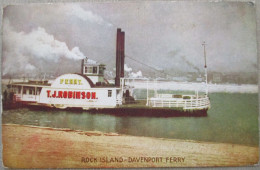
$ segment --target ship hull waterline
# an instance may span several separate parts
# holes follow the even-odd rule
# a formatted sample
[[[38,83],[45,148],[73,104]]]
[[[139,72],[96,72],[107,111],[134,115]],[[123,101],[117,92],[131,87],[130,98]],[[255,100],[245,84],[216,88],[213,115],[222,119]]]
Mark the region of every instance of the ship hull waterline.
[[[58,108],[52,105],[46,105],[28,102],[17,102],[15,103],[3,104],[3,109],[5,110],[23,108],[28,108],[32,110],[51,111],[62,111],[60,110],[69,111],[75,113],[82,113],[87,112],[91,114],[106,114],[123,117],[122,116],[144,117],[206,117],[207,115],[208,108],[202,109],[185,110],[182,108],[157,107],[149,107],[144,105],[132,104],[128,104],[117,106],[113,108],[88,108],[87,110],[82,108],[83,107],[74,107]]]

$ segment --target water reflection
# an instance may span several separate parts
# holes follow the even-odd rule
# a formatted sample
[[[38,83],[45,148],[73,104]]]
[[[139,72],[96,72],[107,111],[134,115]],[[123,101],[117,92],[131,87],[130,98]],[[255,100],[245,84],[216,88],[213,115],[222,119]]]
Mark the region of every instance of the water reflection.
[[[258,145],[258,107],[257,94],[215,94],[211,96],[211,101],[212,107],[209,111],[207,117],[144,117],[122,116],[115,116],[107,114],[98,113],[94,114],[83,111],[79,112],[57,110],[47,111],[37,111],[24,108],[4,111],[2,117],[3,123],[10,123],[60,128],[69,128],[75,130],[77,130],[111,132],[139,136],[146,136],[162,138],[168,138],[185,139],[205,141],[220,142],[234,143],[250,145]]]

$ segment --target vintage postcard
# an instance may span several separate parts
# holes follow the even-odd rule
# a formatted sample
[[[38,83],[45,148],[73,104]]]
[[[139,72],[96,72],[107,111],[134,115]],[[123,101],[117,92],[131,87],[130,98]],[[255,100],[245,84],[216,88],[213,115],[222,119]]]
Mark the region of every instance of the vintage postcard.
[[[246,1],[241,2],[175,1],[88,1],[79,3],[21,4],[6,5],[3,9],[2,67],[1,68],[3,166],[10,168],[129,168],[152,167],[197,167],[256,166],[259,160],[258,103],[258,74],[256,24],[256,2]]]

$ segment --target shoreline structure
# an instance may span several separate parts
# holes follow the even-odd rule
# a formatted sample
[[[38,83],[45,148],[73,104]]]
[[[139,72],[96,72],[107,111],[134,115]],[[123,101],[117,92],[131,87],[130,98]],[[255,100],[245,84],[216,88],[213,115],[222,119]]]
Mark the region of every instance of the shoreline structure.
[[[259,147],[246,146],[235,144],[219,143],[174,139],[169,139],[149,137],[142,137],[122,135],[115,133],[105,133],[97,131],[86,131],[66,129],[43,127],[25,125],[11,124],[2,124],[3,162],[4,166],[11,168],[95,168],[148,167],[198,167],[243,166],[252,166],[257,164],[259,160]]]

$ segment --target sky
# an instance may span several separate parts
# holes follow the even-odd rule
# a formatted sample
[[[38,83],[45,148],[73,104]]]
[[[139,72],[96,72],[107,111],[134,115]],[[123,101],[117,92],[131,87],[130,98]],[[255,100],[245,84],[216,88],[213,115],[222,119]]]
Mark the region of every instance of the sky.
[[[22,74],[51,72],[57,75],[68,72],[78,71],[80,67],[79,60],[85,57],[106,64],[108,71],[113,71],[115,67],[116,41],[116,29],[121,28],[125,33],[125,63],[132,72],[147,71],[147,66],[139,63],[144,63],[158,70],[175,72],[186,71],[203,71],[204,63],[204,57],[202,42],[206,42],[207,65],[209,71],[226,72],[257,72],[256,18],[254,4],[245,2],[190,2],[156,1],[133,2],[129,1],[121,2],[112,2],[103,2],[69,3],[47,4],[12,5],[4,8],[3,23],[2,75]],[[138,63],[131,59],[139,61]]]

